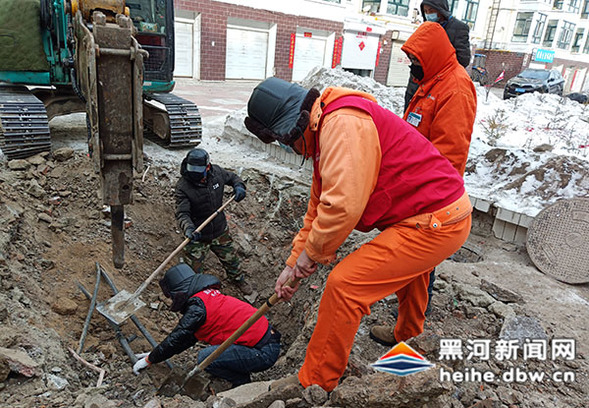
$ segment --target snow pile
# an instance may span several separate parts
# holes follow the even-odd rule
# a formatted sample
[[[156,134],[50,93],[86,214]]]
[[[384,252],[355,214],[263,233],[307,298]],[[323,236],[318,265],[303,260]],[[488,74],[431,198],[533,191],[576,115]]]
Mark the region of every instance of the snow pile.
[[[478,105],[465,181],[467,189],[471,195],[493,201],[497,206],[532,216],[559,199],[587,196],[589,185],[589,146],[589,125],[584,121],[589,111],[587,106],[552,94],[526,94],[504,101],[491,94],[487,97],[485,88],[477,87]]]
[[[385,86],[368,77],[362,77],[343,70],[340,68],[332,69],[321,67],[316,67],[304,78],[300,85],[306,88],[315,88],[322,92],[328,87],[343,87],[358,90],[369,93],[375,97],[380,105],[400,116],[403,116],[404,100],[405,88],[393,88]]]

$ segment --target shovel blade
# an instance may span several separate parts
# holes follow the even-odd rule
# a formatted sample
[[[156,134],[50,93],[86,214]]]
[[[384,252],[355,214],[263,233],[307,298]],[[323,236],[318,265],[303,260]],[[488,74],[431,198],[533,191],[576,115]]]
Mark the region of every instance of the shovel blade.
[[[178,394],[186,395],[195,400],[200,400],[203,395],[206,391],[207,386],[210,384],[210,380],[206,378],[201,374],[197,374],[187,379],[188,372],[182,369],[174,368],[158,389],[157,394],[168,397],[172,397]]]
[[[125,290],[122,290],[106,301],[99,303],[96,308],[100,313],[113,323],[117,325],[121,324],[132,315],[134,314],[146,304],[137,297],[133,298],[133,295]]]

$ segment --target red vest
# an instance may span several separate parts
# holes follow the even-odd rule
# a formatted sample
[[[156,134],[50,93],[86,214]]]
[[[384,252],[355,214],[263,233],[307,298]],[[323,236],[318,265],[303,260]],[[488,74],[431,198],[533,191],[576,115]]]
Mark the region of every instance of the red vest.
[[[206,318],[205,322],[194,334],[197,339],[212,345],[217,345],[222,343],[228,338],[251,316],[256,312],[255,308],[249,304],[233,297],[224,295],[219,290],[213,289],[207,289],[192,296],[201,299],[204,303],[206,311]],[[250,347],[255,346],[262,338],[268,330],[269,323],[264,315],[259,320],[252,325],[244,334],[237,339],[234,344],[244,345]]]
[[[462,177],[431,143],[413,127],[396,115],[373,102],[358,96],[344,96],[329,104],[323,110],[323,117],[329,113],[344,107],[350,107],[362,110],[370,115],[378,131],[382,156],[380,169],[375,188],[370,197],[360,221],[355,228],[360,231],[366,232],[376,228],[382,230],[395,223],[415,215],[436,211],[452,203],[461,197],[465,191]],[[317,180],[321,182],[318,163],[320,159],[319,142],[322,123],[320,123],[317,131],[314,167],[314,173]],[[347,165],[353,166],[354,162]]]

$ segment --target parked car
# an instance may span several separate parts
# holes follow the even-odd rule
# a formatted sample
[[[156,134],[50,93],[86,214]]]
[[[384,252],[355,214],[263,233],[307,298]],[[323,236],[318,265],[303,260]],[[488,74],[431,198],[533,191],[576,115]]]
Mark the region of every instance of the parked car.
[[[586,104],[589,103],[589,96],[587,93],[579,92],[575,92],[573,93],[567,94],[566,97],[570,99],[578,102],[582,104]]]
[[[516,76],[508,80],[504,89],[503,99],[506,99],[520,95],[524,93],[538,92],[543,93],[552,93],[562,95],[565,81],[560,72],[556,70],[540,69],[535,69],[527,68]]]

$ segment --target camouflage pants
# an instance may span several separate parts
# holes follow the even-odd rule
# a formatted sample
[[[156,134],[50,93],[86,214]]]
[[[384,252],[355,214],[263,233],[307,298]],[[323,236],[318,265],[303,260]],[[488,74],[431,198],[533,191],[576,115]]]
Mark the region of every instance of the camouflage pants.
[[[210,241],[201,241],[187,244],[184,249],[187,264],[191,266],[196,273],[202,273],[202,265],[207,254],[210,250],[215,254],[221,263],[230,279],[234,281],[239,281],[243,279],[243,275],[239,270],[240,261],[233,246],[233,241],[227,229],[221,236]]]

